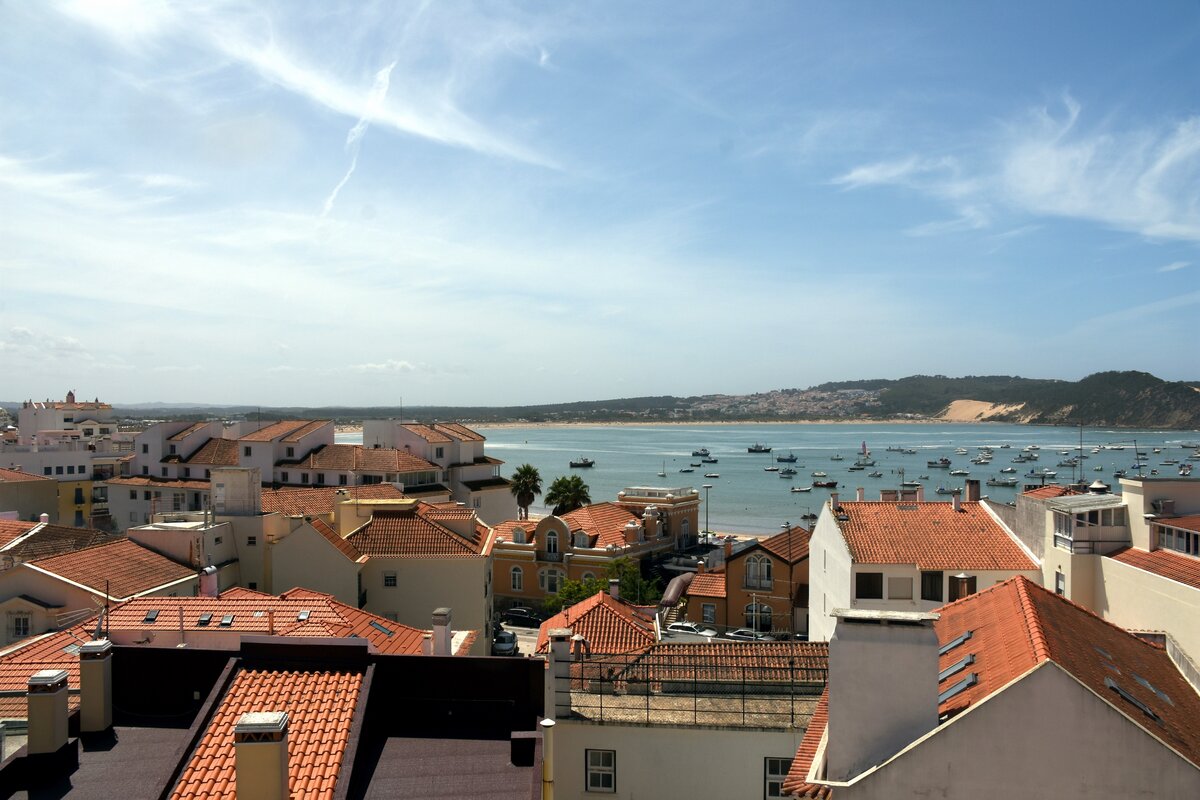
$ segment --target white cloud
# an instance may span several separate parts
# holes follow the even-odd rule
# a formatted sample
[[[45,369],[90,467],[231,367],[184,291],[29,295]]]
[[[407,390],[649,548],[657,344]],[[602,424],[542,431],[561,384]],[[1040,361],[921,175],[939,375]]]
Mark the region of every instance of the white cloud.
[[[1185,261],[1176,261],[1156,269],[1156,272],[1163,273],[1178,271],[1190,266],[1191,262]]]
[[[400,360],[390,359],[386,361],[377,363],[367,363],[350,365],[346,368],[351,371],[372,373],[393,372],[413,372],[416,368],[411,362]]]
[[[856,189],[865,187],[887,185],[913,185],[918,179],[934,173],[942,173],[954,167],[954,162],[948,158],[927,159],[914,156],[899,160],[884,161],[858,166],[832,180],[832,184],[848,189]]]

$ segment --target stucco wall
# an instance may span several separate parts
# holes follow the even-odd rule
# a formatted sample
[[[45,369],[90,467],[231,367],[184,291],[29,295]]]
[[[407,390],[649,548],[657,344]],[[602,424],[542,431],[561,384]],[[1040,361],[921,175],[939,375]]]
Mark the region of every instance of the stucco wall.
[[[1103,618],[1125,629],[1166,631],[1172,634],[1181,648],[1195,661],[1200,660],[1200,590],[1108,558],[1094,557],[1095,567],[1099,573],[1095,590],[1093,610]]]
[[[852,599],[851,556],[835,520],[826,505],[822,511],[810,540],[809,574],[810,594],[809,621],[809,640],[814,641],[828,641],[832,636],[835,625],[831,612],[836,608],[850,608]]]
[[[373,556],[362,566],[363,587],[367,594],[366,610],[384,616],[394,615],[397,622],[426,630],[431,627],[432,612],[438,607],[449,607],[452,611],[452,626],[454,630],[477,630],[481,632],[479,639],[486,645],[491,633],[490,559],[479,557],[437,558],[396,558]],[[384,572],[397,572],[397,586],[384,587]]]
[[[260,589],[275,594],[298,587],[331,594],[338,600],[353,607],[358,607],[358,579],[359,565],[348,558],[306,522],[285,537],[271,545],[271,579],[269,587],[260,584]],[[430,623],[426,620],[425,624],[416,627],[428,628]]]
[[[50,517],[50,523],[61,524],[58,506],[57,483],[51,479],[47,480],[0,482],[0,511],[15,511],[22,520],[37,521],[42,513],[47,513]],[[64,524],[71,524],[71,519]]]
[[[764,796],[764,760],[769,757],[792,759],[805,732],[800,728],[790,731],[739,730],[727,728],[597,725],[575,720],[559,720],[553,730],[555,798],[591,798],[604,797],[628,800],[647,798],[694,800],[698,798],[760,798]],[[585,753],[587,749],[615,750],[615,793],[596,794],[585,791]]]

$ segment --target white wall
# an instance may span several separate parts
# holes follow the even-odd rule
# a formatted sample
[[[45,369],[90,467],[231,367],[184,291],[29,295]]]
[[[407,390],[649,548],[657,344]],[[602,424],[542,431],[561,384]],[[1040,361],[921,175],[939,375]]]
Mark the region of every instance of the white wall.
[[[1166,631],[1176,639],[1180,647],[1195,661],[1200,661],[1200,590],[1109,558],[1093,557],[1098,575],[1096,582],[1094,611],[1103,618],[1123,628],[1134,630]]]
[[[829,641],[832,637],[836,621],[831,615],[834,608],[850,608],[852,599],[852,564],[851,555],[827,504],[822,510],[810,540],[809,575],[810,596],[809,601],[809,641]]]

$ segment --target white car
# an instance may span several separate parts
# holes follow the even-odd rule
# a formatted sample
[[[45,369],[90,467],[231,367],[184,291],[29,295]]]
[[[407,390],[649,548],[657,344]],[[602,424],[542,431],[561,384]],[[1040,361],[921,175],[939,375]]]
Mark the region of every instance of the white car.
[[[693,622],[683,621],[672,623],[666,627],[668,632],[685,633],[709,637],[713,637],[717,635],[717,631],[712,628],[707,628]]]
[[[747,641],[774,641],[774,637],[766,633],[757,631],[750,628],[740,628],[735,630],[729,631],[724,634],[725,638]]]

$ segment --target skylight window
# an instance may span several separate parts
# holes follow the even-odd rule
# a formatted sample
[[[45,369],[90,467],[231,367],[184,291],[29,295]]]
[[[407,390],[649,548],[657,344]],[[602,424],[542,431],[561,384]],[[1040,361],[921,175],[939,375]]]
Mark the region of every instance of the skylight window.
[[[954,664],[941,671],[938,677],[939,683],[963,670],[966,667],[975,663],[975,655],[972,652]]]
[[[1105,650],[1097,646],[1093,646],[1096,651],[1111,662],[1113,658],[1111,654]]]
[[[305,609],[299,612],[297,616],[297,621],[302,622],[307,622],[311,615],[311,610]]]
[[[74,655],[78,654],[81,648],[79,644],[74,643],[62,648],[62,651],[70,655]]]
[[[1127,691],[1110,678],[1105,678],[1105,686],[1117,692],[1119,696],[1127,702],[1139,709],[1144,714],[1154,721],[1161,724],[1162,720],[1151,708],[1141,701],[1134,697]]]
[[[206,612],[199,617],[198,622],[198,626],[205,626],[209,625],[212,619],[213,615],[211,612]]]
[[[1175,706],[1167,694],[1157,688],[1146,679],[1140,676],[1135,673],[1131,673],[1133,678],[1139,683],[1172,706]]]
[[[940,656],[945,654],[972,638],[973,634],[973,630],[968,630],[953,640],[942,646],[938,652]]]
[[[265,612],[264,612],[260,610],[257,610],[253,612],[253,617],[258,618],[263,617]]]
[[[143,620],[144,623],[154,623],[159,615],[159,610],[155,609],[150,609],[146,614]]]
[[[229,627],[232,625],[234,618],[234,614],[229,614],[223,616],[219,624],[222,627]]]
[[[383,633],[388,636],[392,636],[394,632],[383,625],[376,621],[372,621],[370,624],[371,627]]]
[[[961,693],[978,682],[978,677],[976,673],[969,673],[966,677],[956,683],[948,689],[940,693],[938,699],[939,704]]]

